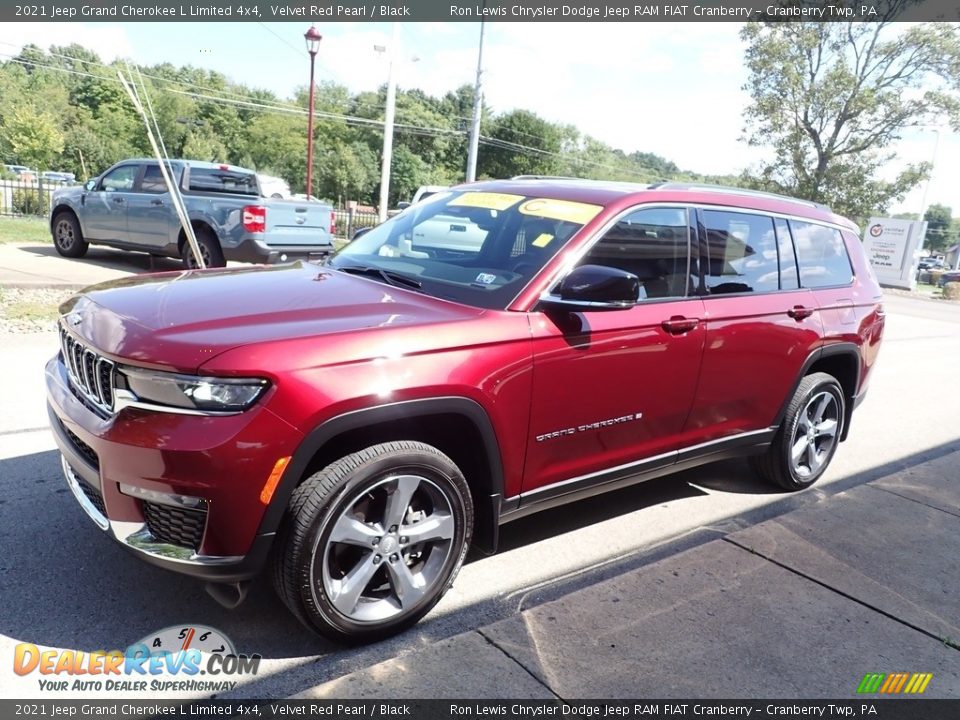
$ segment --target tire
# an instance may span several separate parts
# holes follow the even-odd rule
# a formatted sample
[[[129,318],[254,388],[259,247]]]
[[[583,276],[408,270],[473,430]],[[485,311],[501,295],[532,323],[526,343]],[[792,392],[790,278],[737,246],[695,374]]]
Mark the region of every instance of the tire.
[[[335,641],[352,644],[384,638],[412,626],[434,607],[457,576],[472,537],[473,509],[469,488],[457,466],[438,449],[418,442],[404,441],[376,445],[346,456],[309,477],[293,493],[273,551],[273,576],[275,589],[287,607],[307,627]]]
[[[201,228],[194,231],[206,267],[224,267],[226,263],[221,248],[217,239],[209,230]],[[193,269],[198,267],[191,249],[189,241],[185,238],[181,250],[181,257],[186,268]]]
[[[765,454],[751,458],[755,470],[766,480],[790,491],[800,490],[811,486],[826,470],[836,451],[843,427],[845,408],[845,398],[839,382],[828,373],[816,372],[803,378],[788,406],[780,429]]]
[[[84,239],[77,219],[73,213],[65,210],[57,213],[53,220],[51,230],[55,247],[58,253],[64,257],[77,258],[83,257],[87,253],[89,245]]]

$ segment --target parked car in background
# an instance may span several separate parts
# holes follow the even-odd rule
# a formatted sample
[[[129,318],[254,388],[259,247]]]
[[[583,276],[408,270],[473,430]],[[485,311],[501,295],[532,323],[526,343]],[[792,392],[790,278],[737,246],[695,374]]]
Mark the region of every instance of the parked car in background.
[[[257,177],[260,185],[261,195],[264,197],[270,197],[276,199],[287,199],[291,198],[291,192],[289,184],[281,178],[262,174],[258,174]]]
[[[960,282],[960,270],[950,270],[943,273],[938,281],[938,287],[944,287],[947,283],[954,282]]]
[[[175,183],[179,188],[206,266],[223,266],[227,260],[261,263],[274,263],[297,259],[322,259],[332,252],[333,208],[328,204],[262,198],[255,172],[235,166],[185,160],[172,160],[169,167]],[[66,257],[82,257],[90,244],[100,244],[127,250],[137,250],[160,256],[182,257],[189,268],[197,264],[172,202],[158,162],[151,159],[124,160],[82,186],[56,190],[51,201],[50,227],[57,251]]]
[[[398,210],[403,210],[426,199],[431,196],[449,189],[449,186],[431,185],[425,185],[418,188],[410,202],[398,202]]]
[[[40,179],[46,183],[67,184],[72,184],[76,182],[76,177],[74,173],[55,171],[46,171],[40,174]]]
[[[340,641],[368,641],[401,631],[429,612],[452,584],[470,545],[495,552],[500,525],[545,509],[720,459],[750,456],[760,477],[785,490],[803,490],[825,473],[866,394],[885,328],[882,293],[869,267],[856,226],[822,205],[738,189],[671,183],[652,185],[541,178],[470,183],[412,207],[348,244],[320,268],[293,265],[139,277],[90,288],[60,306],[61,352],[46,364],[48,410],[67,485],[86,515],[112,538],[148,563],[210,581],[213,595],[231,607],[244,598],[250,579],[268,566],[280,599],[306,627]],[[448,248],[452,224],[464,225],[471,242]]]
[[[929,257],[919,259],[918,270],[925,270],[948,269],[949,265],[941,258]]]
[[[36,180],[39,176],[39,172],[26,166],[18,165],[6,165],[3,167],[17,176],[17,179],[26,182],[31,182]]]

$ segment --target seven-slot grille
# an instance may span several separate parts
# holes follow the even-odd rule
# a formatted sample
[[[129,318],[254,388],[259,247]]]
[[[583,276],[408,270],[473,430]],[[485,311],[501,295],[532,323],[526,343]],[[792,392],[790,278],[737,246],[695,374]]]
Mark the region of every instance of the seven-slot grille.
[[[115,366],[113,362],[99,355],[76,340],[61,326],[60,331],[61,348],[65,365],[74,388],[86,399],[102,410],[111,411],[113,407],[113,378]]]

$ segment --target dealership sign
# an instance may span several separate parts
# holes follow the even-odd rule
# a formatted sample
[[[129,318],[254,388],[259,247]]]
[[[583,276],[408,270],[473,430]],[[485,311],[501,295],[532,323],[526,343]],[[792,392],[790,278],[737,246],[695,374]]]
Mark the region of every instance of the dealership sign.
[[[887,218],[870,218],[863,236],[865,252],[880,284],[884,286],[914,289],[916,280],[917,250],[921,247],[925,235],[927,223]]]

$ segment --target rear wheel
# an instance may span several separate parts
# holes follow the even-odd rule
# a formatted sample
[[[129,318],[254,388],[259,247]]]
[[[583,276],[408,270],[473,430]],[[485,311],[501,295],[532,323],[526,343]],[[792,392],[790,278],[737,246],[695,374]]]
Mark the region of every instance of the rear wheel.
[[[195,229],[195,235],[205,267],[225,267],[225,260],[217,238],[207,229]],[[192,269],[199,267],[190,244],[185,238],[181,250],[181,256],[186,267]]]
[[[78,221],[71,211],[61,211],[54,217],[52,225],[52,232],[56,250],[64,257],[77,258],[84,256],[88,249],[89,245],[84,239]]]
[[[818,372],[804,377],[797,389],[786,411],[783,423],[773,442],[765,454],[751,459],[754,467],[763,478],[788,490],[799,490],[810,486],[824,473],[833,457],[838,445],[844,416],[845,402],[841,386],[834,377],[826,373]]]
[[[364,642],[392,635],[416,623],[441,599],[460,569],[472,534],[473,510],[468,487],[457,466],[436,448],[417,442],[405,441],[376,445],[345,457],[309,477],[293,494],[274,555],[274,578],[276,590],[288,607],[307,627],[340,642]]]

